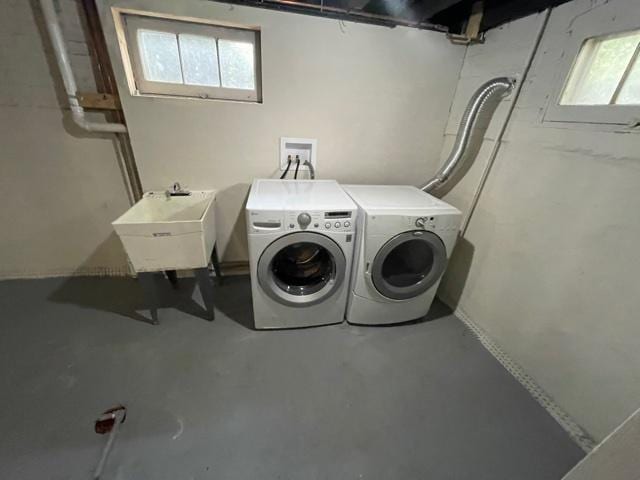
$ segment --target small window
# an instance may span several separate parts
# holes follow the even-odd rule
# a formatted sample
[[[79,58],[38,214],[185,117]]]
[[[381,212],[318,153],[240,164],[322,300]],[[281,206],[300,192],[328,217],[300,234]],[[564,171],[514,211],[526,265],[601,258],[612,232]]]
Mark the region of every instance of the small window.
[[[614,105],[640,105],[640,30],[621,34],[602,36],[588,39],[583,43],[576,60],[569,75],[560,99],[560,105],[581,105],[585,106]]]
[[[131,14],[124,14],[123,19],[126,32],[127,47],[136,95],[164,95],[260,102],[259,34],[256,30]]]

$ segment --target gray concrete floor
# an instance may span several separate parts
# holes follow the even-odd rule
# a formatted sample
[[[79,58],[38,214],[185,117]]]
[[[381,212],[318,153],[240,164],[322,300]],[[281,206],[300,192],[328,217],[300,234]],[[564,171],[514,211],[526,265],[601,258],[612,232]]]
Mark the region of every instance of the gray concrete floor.
[[[583,455],[556,423],[443,306],[435,305],[426,321],[401,326],[376,328],[344,325],[291,331],[257,332],[246,327],[252,322],[248,278],[236,277],[216,288],[217,320],[211,324],[191,298],[193,281],[183,279],[178,293],[160,283],[164,304],[159,327],[144,323],[134,309],[141,307],[139,286],[134,280],[79,278],[0,282],[2,392],[0,399],[0,479],[88,479],[106,438],[93,433],[93,422],[101,411],[118,403],[126,404],[129,412],[103,478],[124,480],[199,479],[381,479],[530,480],[560,479]]]

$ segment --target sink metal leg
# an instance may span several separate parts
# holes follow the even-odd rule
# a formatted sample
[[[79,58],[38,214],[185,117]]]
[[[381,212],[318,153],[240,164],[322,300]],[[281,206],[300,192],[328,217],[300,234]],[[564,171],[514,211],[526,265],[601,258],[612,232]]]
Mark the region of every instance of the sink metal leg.
[[[213,321],[215,317],[213,290],[213,283],[211,280],[209,273],[208,268],[200,268],[194,270],[195,276],[197,280],[205,308],[208,314],[209,320]]]
[[[147,304],[151,318],[152,323],[155,325],[159,325],[158,310],[158,297],[153,272],[138,272],[138,279],[144,292],[146,304]]]
[[[217,283],[221,286],[223,279],[221,271],[219,259],[217,249],[217,244],[215,244],[212,252],[211,259],[216,278]]]
[[[175,270],[166,270],[165,273],[169,281],[173,288],[177,288],[178,286],[178,282],[177,271]]]

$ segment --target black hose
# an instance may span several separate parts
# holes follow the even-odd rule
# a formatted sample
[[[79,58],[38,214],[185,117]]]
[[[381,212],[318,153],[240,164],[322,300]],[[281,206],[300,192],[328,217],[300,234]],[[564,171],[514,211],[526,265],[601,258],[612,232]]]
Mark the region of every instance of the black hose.
[[[294,179],[297,179],[298,172],[300,164],[300,161],[299,156],[296,160],[296,166],[294,174]]]
[[[288,173],[292,162],[292,161],[289,157],[285,171],[282,174],[280,178],[280,179],[284,179]]]

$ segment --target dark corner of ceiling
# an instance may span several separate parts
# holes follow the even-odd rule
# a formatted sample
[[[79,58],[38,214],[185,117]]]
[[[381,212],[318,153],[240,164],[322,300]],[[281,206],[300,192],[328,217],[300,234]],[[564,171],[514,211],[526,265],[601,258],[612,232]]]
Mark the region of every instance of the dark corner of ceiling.
[[[557,6],[570,0],[486,0],[482,1],[474,0],[459,0],[447,2],[443,0],[422,0],[428,3],[448,3],[448,6],[440,10],[428,19],[430,23],[447,26],[449,32],[458,34],[463,33],[474,4],[479,4],[482,11],[482,19],[479,31],[483,32],[520,18],[539,12],[547,8]]]
[[[392,27],[401,25],[415,28],[444,31],[454,34],[464,33],[472,13],[481,13],[479,31],[483,32],[503,24],[563,3],[570,0],[222,0],[223,2],[338,19],[382,25]]]

